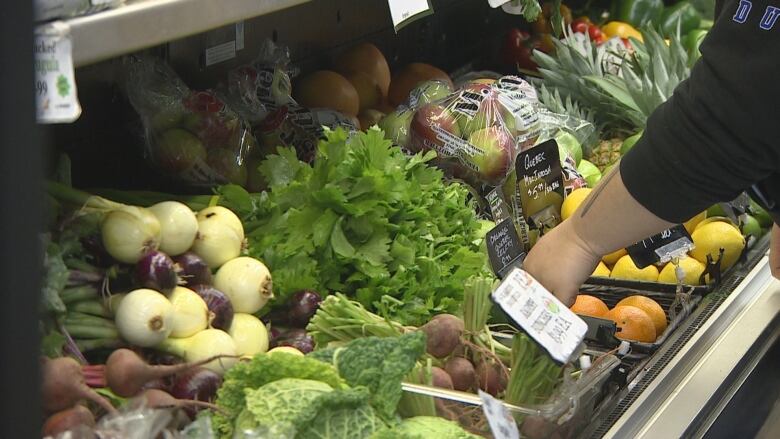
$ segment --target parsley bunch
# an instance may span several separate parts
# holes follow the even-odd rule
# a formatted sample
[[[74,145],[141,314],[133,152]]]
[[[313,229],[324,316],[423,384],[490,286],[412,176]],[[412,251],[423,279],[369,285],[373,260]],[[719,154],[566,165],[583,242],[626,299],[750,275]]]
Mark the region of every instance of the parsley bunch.
[[[464,279],[478,273],[490,274],[479,223],[467,189],[460,184],[443,182],[443,172],[426,164],[436,156],[433,152],[408,156],[384,138],[380,130],[349,135],[342,130],[328,132],[318,146],[317,156],[313,165],[298,161],[293,149],[279,148],[278,154],[270,156],[259,166],[271,189],[252,203],[241,203],[250,255],[264,261],[272,271],[277,300],[283,300],[299,289],[314,289],[321,293],[341,292],[356,299],[368,308],[407,325],[420,325],[436,313],[457,311],[462,303]]]

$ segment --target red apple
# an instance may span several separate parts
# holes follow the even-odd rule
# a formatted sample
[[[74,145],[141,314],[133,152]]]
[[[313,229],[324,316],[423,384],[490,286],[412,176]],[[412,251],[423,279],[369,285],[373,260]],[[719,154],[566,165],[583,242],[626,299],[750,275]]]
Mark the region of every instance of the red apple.
[[[498,184],[509,173],[512,161],[516,150],[513,138],[508,135],[503,127],[489,127],[474,132],[469,138],[469,143],[478,150],[464,156],[465,160],[474,165],[481,180],[491,184]]]
[[[426,104],[416,111],[410,126],[410,138],[409,149],[413,152],[417,152],[425,150],[435,150],[440,151],[444,150],[446,136],[453,136],[459,138],[461,134],[457,121],[453,114],[448,110],[436,104]]]
[[[191,168],[199,161],[204,161],[206,158],[206,150],[201,142],[197,137],[185,130],[181,129],[171,129],[164,132],[157,138],[152,148],[152,156],[155,163],[164,171],[174,173],[179,173],[187,170]]]

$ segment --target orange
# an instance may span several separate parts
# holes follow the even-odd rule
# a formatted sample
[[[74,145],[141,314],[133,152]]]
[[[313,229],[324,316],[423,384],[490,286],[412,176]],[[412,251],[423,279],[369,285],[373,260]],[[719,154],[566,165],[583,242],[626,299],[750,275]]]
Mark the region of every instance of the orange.
[[[635,295],[624,298],[615,305],[618,306],[633,306],[643,310],[650,316],[653,321],[656,331],[656,335],[661,335],[667,326],[666,314],[660,305],[652,299],[644,296]]]
[[[617,306],[609,311],[604,317],[616,322],[618,328],[617,337],[623,339],[650,343],[655,341],[656,337],[655,326],[650,316],[643,310],[634,306]]]
[[[574,312],[578,314],[594,317],[603,317],[609,310],[606,304],[598,298],[590,295],[579,294],[576,299],[575,303],[569,308]]]

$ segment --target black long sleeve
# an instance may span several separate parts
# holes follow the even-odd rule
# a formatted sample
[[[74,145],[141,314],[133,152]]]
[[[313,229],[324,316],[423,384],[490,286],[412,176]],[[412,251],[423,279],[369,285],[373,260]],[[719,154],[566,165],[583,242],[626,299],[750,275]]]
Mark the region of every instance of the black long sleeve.
[[[628,190],[637,201],[662,219],[673,222],[682,222],[716,202],[730,200],[755,183],[772,177],[775,182],[780,171],[780,0],[724,0],[714,26],[701,45],[702,57],[692,70],[691,77],[680,84],[671,98],[650,116],[644,136],[621,161],[621,175]]]

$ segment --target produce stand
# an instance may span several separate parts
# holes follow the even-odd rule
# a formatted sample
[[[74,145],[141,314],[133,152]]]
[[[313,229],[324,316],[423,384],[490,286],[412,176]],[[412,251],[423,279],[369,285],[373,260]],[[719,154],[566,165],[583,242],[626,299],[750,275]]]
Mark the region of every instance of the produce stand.
[[[23,215],[5,216],[2,228],[4,273],[15,298],[2,317],[16,335],[4,335],[2,355],[6,393],[26,396],[4,404],[0,437],[40,437],[42,402],[46,417],[77,407],[104,415],[115,405],[154,424],[186,427],[189,437],[303,437],[331,429],[330,418],[387,437],[451,430],[501,439],[488,408],[492,403],[505,409],[523,437],[697,437],[727,431],[734,437],[755,433],[770,416],[763,406],[755,426],[734,427],[742,398],[765,380],[770,394],[780,387],[767,374],[777,350],[780,285],[768,272],[768,234],[745,226],[759,211],[748,209],[734,222],[717,213],[686,226],[695,244],[712,244],[694,232],[697,225],[721,224],[742,247],[722,245],[736,261],[703,285],[689,277],[680,285],[656,281],[669,262],[650,265],[654,280],[644,280],[631,261],[632,279],[609,277],[629,256],[606,261],[607,276],[594,274],[580,290],[614,312],[622,299],[638,297],[658,305],[665,329],[657,332],[652,313],[640,308],[655,335],[648,341],[618,338],[622,330],[611,315],[584,316],[588,333],[565,368],[490,301],[496,272],[506,276],[537,238],[566,217],[567,201],[616,163],[644,116],[633,114],[598,120],[601,101],[588,106],[555,96],[576,77],[554,51],[574,50],[553,35],[549,7],[540,11],[547,24],[531,23],[483,0],[428,0],[433,12],[405,11],[406,22],[393,24],[388,0],[126,0],[100,12],[35,24],[35,29],[61,32],[70,42],[80,113],[69,123],[35,124],[21,115],[35,106],[22,91],[32,87],[30,63],[20,63],[0,86],[4,90],[2,144],[27,146],[4,149],[5,205],[23,207]],[[559,200],[531,206],[514,160],[547,147],[558,153]],[[460,156],[421,159],[435,137],[488,150],[503,139],[493,131],[503,126],[513,133],[506,149],[513,157],[498,177]],[[113,377],[112,355],[120,352],[151,365],[198,363],[184,371],[131,384]],[[82,381],[61,404],[40,397],[40,376],[67,355]],[[601,27],[561,12],[588,52],[603,44],[634,52],[624,28]],[[476,114],[449,122],[427,107],[453,110],[489,94],[511,111],[486,124]],[[362,43],[371,43],[390,67],[386,84],[358,68],[347,54]],[[692,63],[697,53],[672,36],[671,50],[651,46],[669,35],[646,33],[645,42],[678,77],[690,69],[665,57],[679,46]],[[343,89],[339,81],[306,83],[321,69],[333,69],[354,91],[356,107],[321,97]],[[29,30],[30,9],[17,17],[1,16],[4,42]],[[182,207],[186,211],[169,230],[192,230],[186,246],[166,239],[165,219]],[[137,431],[107,414],[97,425],[123,437],[141,437]],[[154,406],[149,387],[200,403]],[[440,324],[458,335],[431,345],[439,313],[456,320]],[[471,382],[461,392],[452,359],[468,362]],[[514,236],[492,239],[488,230],[508,217]],[[539,132],[521,129],[521,114],[541,119]],[[110,234],[109,217],[119,211],[132,216]],[[127,223],[150,235],[138,249]],[[404,77],[425,76],[401,91],[393,89]],[[447,424],[404,425],[434,415]],[[611,99],[606,92],[580,92],[580,99]],[[615,61],[602,53],[604,64],[594,68],[608,75]],[[270,397],[289,390],[300,396],[282,403]],[[691,249],[675,256],[703,267]],[[359,134],[359,127],[376,123],[385,130]],[[294,415],[264,418],[261,411],[289,411]],[[403,130],[387,121],[392,117],[409,117]],[[537,62],[530,61],[528,47],[541,49]],[[422,72],[409,73],[409,64],[425,62]],[[691,33],[700,26],[685,8]],[[252,165],[265,180],[254,187]],[[663,83],[658,91],[669,94],[675,84]],[[439,130],[424,138],[431,119]],[[588,169],[579,167],[583,154],[591,161]],[[570,6],[578,12],[587,2],[573,1]],[[211,416],[192,417],[196,406]],[[57,90],[63,97],[69,90],[57,81]],[[194,337],[206,339],[196,353]],[[90,401],[79,407],[75,393]],[[580,156],[567,146],[573,138]],[[612,13],[633,21],[624,10]],[[564,73],[551,79],[544,70]],[[495,257],[512,255],[497,266]]]

